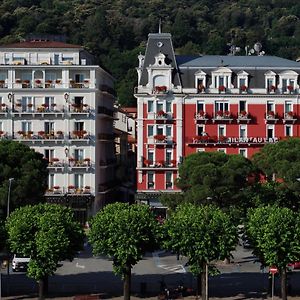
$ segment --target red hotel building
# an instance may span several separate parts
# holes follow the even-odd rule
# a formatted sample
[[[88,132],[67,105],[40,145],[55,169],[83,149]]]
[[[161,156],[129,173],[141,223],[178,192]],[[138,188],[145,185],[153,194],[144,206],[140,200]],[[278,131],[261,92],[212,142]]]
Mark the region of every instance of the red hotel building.
[[[299,115],[300,111],[299,96],[299,85],[300,63],[275,56],[220,56],[216,55],[194,56],[175,56],[170,33],[156,33],[149,36],[145,55],[139,55],[138,78],[138,84],[135,95],[137,99],[137,199],[147,199],[148,203],[155,206],[161,192],[179,192],[174,183],[178,175],[178,166],[186,155],[199,151],[222,151],[228,154],[239,154],[250,157],[267,143],[272,143],[289,136],[299,136]]]

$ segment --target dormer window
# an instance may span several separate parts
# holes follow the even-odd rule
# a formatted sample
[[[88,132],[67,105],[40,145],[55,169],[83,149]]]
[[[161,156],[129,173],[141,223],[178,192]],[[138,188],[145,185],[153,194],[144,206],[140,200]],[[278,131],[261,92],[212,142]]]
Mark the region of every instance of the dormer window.
[[[285,71],[279,74],[279,83],[278,88],[284,93],[289,93],[294,91],[297,87],[296,83],[297,81],[298,74],[295,72],[291,70],[287,70],[289,71]]]
[[[221,87],[228,88],[232,88],[231,82],[232,80],[232,71],[228,68],[222,67],[212,72],[212,83],[211,87],[213,88],[217,88],[219,89]]]
[[[273,71],[269,71],[265,73],[265,87],[269,93],[270,92],[275,91],[276,87],[276,73],[273,72]]]
[[[248,80],[248,78],[249,74],[247,72],[243,71],[242,71],[237,74],[238,78],[237,82],[238,86],[236,87],[243,91],[246,91],[247,90],[249,85]]]
[[[199,71],[195,73],[195,87],[196,87],[198,92],[204,92],[206,87],[206,73],[200,70]]]

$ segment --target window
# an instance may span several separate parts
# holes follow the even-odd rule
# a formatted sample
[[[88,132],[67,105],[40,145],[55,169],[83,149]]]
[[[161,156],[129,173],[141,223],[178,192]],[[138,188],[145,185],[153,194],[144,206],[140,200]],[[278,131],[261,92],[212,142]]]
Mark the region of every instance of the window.
[[[148,150],[147,157],[147,158],[149,161],[149,165],[153,165],[154,163],[154,150],[150,149],[152,150]]]
[[[215,112],[217,113],[219,111],[229,111],[229,103],[227,102],[215,102]]]
[[[275,106],[274,102],[268,101],[267,104],[267,112],[271,112],[269,111],[275,112]]]
[[[203,148],[197,148],[197,152],[205,152],[205,149]]]
[[[239,136],[241,138],[245,138],[247,135],[246,128],[247,130],[246,125],[240,125]]]
[[[152,172],[148,172],[147,175],[147,185],[148,189],[154,189],[154,173]]]
[[[84,122],[75,122],[74,125],[74,130],[77,131],[83,131],[84,129]]]
[[[148,134],[147,132],[148,136],[149,137],[153,137],[154,133],[154,126],[152,125],[148,125]]]
[[[163,103],[159,102],[157,104],[157,110],[155,111],[159,112],[160,111],[164,111],[163,107]]]
[[[84,74],[75,74],[75,81],[76,83],[80,83],[84,82],[85,77]]]
[[[269,139],[274,138],[274,126],[272,125],[268,125],[267,128],[267,138]]]
[[[240,101],[239,102],[239,112],[246,111],[247,111],[246,105],[246,101],[242,100]]]
[[[83,161],[84,159],[84,150],[82,149],[75,149],[74,153],[74,157],[76,161]]]
[[[3,124],[4,123],[0,122],[0,131],[3,131]]]
[[[195,86],[198,90],[198,92],[204,91],[203,90],[206,86],[206,73],[201,70],[199,70],[199,71],[195,73]]]
[[[172,156],[172,150],[168,149],[166,151],[166,165],[170,165],[171,164]]]
[[[285,136],[290,137],[292,136],[292,125],[285,125]]]
[[[298,76],[298,74],[294,71],[290,70],[286,70],[288,71],[284,71],[279,74],[279,83],[278,87],[282,89],[281,90],[283,93],[288,92],[288,93],[291,92],[297,88],[296,84]]]
[[[222,148],[217,149],[218,152],[226,153],[226,149]]]
[[[49,189],[53,189],[53,188],[55,184],[55,180],[53,179],[55,179],[54,174],[49,174],[48,179],[48,187]]]
[[[166,189],[171,189],[173,186],[173,182],[172,178],[173,176],[173,172],[166,172]]]
[[[45,97],[45,101],[46,107],[50,108],[48,109],[55,107],[53,106],[54,102],[54,97]]]
[[[249,74],[248,73],[244,71],[240,71],[240,73],[239,71],[237,75],[238,77],[237,81],[238,85],[237,88],[241,89],[243,86],[248,87],[248,78]]]
[[[223,86],[226,88],[231,88],[231,83],[232,71],[228,68],[224,67],[220,67],[220,68],[212,72],[212,83],[213,83],[211,87],[214,88],[220,88],[218,87]]]
[[[21,126],[22,129],[20,129],[24,132],[32,131],[32,123],[27,121],[22,121]]]
[[[243,157],[247,157],[247,149],[239,149],[239,154],[243,156]]]
[[[74,184],[76,189],[82,189],[84,185],[84,175],[82,174],[74,174]]]
[[[171,112],[171,107],[172,109],[171,105],[172,107],[171,103],[172,105],[171,101],[167,101],[166,104],[166,112],[169,112],[167,113]]]
[[[240,78],[239,81],[239,87],[246,86],[246,79],[244,78]]]
[[[57,78],[55,73],[46,73],[45,76],[45,80],[47,81],[51,80],[52,81],[56,80],[56,78]]]
[[[45,133],[48,134],[54,134],[54,124],[56,123],[52,122],[45,122],[44,125],[45,129]]]
[[[202,125],[198,125],[197,128],[197,135],[200,136],[205,135],[202,133],[206,132],[204,130],[204,126]]]
[[[285,104],[285,113],[292,112],[292,102],[290,101],[286,101]]]
[[[201,111],[205,112],[203,111],[205,111],[204,108],[204,102],[200,101],[202,102],[198,101],[197,102],[197,113],[199,113]]]
[[[76,107],[82,107],[83,103],[83,101],[84,97],[74,97],[74,103]]]
[[[225,125],[218,125],[218,137],[225,136],[226,134]]]
[[[54,150],[52,149],[45,149],[44,152],[44,156],[49,162],[53,157],[54,159]]]
[[[287,91],[287,79],[282,79],[282,90],[283,92]]]
[[[268,91],[271,91],[271,87],[274,86],[275,88],[276,84],[276,73],[275,73],[272,71],[268,71],[264,74],[265,76],[265,86]]]
[[[22,97],[21,100],[22,111],[25,112],[31,110],[32,110],[33,105],[33,101],[32,97]]]
[[[153,112],[153,102],[154,101],[150,100],[148,102],[148,113],[151,112]]]
[[[172,137],[172,126],[171,125],[167,125],[166,128],[166,136],[170,137],[171,135]]]
[[[160,126],[158,126],[157,129],[157,135],[163,135],[164,133],[164,127]]]

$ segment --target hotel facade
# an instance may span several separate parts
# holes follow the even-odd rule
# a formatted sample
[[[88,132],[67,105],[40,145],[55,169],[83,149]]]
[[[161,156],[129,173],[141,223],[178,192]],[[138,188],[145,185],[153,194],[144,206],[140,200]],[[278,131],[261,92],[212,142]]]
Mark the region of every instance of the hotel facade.
[[[138,82],[135,93],[137,100],[137,194],[136,198],[154,206],[159,203],[159,194],[164,193],[172,193],[181,191],[174,184],[178,174],[178,166],[187,155],[197,152],[208,151],[220,151],[230,154],[239,154],[249,158],[266,144],[276,142],[281,139],[293,136],[300,137],[299,126],[300,103],[299,98],[299,85],[300,63],[282,58],[267,55],[237,56],[230,55],[226,56],[207,55],[201,56],[177,56],[174,52],[171,35],[166,33],[158,33],[149,35],[145,55],[139,55]]]
[[[113,132],[114,110],[113,105],[115,101],[112,76],[98,66],[93,64],[93,57],[80,46],[53,41],[27,41],[0,47],[0,139],[11,139],[25,144],[44,155],[48,162],[49,175],[46,196],[47,201],[69,205],[75,210],[78,219],[84,222],[89,214],[93,214],[111,200],[114,188],[115,166],[114,136]]]

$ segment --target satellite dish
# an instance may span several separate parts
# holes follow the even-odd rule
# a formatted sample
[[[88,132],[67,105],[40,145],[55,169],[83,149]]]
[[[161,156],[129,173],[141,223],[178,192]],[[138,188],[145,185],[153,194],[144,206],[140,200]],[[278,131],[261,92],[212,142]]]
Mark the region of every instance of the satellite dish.
[[[255,52],[254,49],[250,49],[249,53],[250,52],[252,54],[256,53]]]

